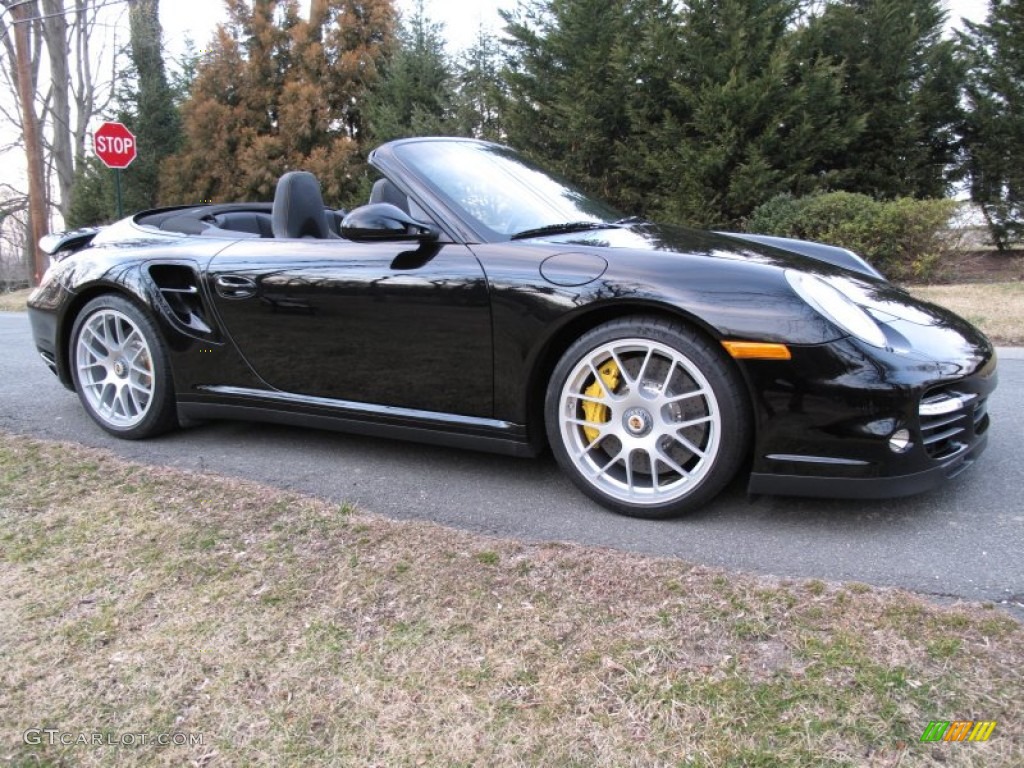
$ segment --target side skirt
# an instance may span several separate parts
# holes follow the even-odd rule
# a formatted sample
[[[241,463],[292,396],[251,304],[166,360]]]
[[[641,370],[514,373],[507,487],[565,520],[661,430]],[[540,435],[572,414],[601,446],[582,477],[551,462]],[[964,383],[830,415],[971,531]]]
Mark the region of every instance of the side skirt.
[[[224,419],[254,421],[329,430],[524,457],[534,457],[541,451],[528,440],[525,426],[502,421],[311,397],[281,392],[230,387],[201,386],[202,395],[193,398],[179,397],[177,409],[181,422]]]

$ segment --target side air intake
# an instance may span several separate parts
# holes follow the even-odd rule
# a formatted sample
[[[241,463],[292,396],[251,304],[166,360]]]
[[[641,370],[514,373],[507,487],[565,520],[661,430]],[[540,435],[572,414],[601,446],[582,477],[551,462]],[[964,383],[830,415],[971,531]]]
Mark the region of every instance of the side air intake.
[[[182,324],[205,335],[213,332],[206,318],[206,311],[200,296],[196,272],[191,266],[173,265],[153,265],[148,268],[150,276],[174,315]]]

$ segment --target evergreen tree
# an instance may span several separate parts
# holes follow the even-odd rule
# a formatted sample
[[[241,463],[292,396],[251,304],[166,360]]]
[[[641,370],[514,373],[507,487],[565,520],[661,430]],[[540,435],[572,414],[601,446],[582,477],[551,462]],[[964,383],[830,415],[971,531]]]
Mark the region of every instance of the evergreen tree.
[[[160,165],[163,159],[176,151],[181,142],[181,125],[180,118],[168,80],[162,55],[162,32],[159,20],[159,0],[132,0],[129,4],[129,15],[131,38],[131,57],[137,77],[129,124],[137,138],[138,157],[126,173],[134,196],[145,201],[140,207],[152,207],[157,204],[160,182]]]
[[[958,99],[962,70],[955,58],[953,41],[941,38],[945,16],[939,0],[832,0],[811,23],[804,44],[843,67],[845,100],[839,109],[863,119],[863,127],[855,141],[832,161],[838,173],[835,183],[839,188],[880,197],[942,197],[946,193],[957,149],[956,128],[960,119]]]
[[[859,128],[857,118],[842,112],[840,69],[821,55],[801,49],[798,24],[803,8],[802,0],[693,0],[681,9],[672,0],[536,0],[505,16],[510,43],[506,121],[510,142],[553,164],[586,188],[630,211],[698,225],[733,225],[770,197],[783,192],[802,194],[828,183],[829,159],[846,148]]]
[[[374,143],[410,136],[444,135],[456,132],[454,95],[455,81],[452,65],[446,52],[442,25],[429,19],[424,10],[423,0],[418,0],[411,17],[401,27],[397,46],[382,67],[382,75],[367,101],[368,128]]]
[[[655,78],[651,103],[662,89],[667,90],[666,113],[660,124],[646,119],[655,128],[636,145],[648,156],[641,166],[656,179],[648,207],[668,219],[704,226],[734,226],[766,200],[780,193],[805,194],[829,183],[831,158],[844,151],[860,128],[856,117],[842,111],[839,68],[801,46],[804,30],[797,25],[804,7],[799,0],[692,0],[679,25],[670,79]]]
[[[637,62],[634,54],[639,26],[645,14],[669,3],[658,0],[528,0],[512,12],[501,11],[506,24],[507,66],[505,76],[510,99],[504,116],[509,143],[557,169],[590,191],[616,203],[622,200],[623,183],[616,158],[623,142],[627,141],[631,132],[626,100],[633,85],[632,68]]]
[[[502,63],[497,39],[481,26],[473,45],[460,55],[457,65],[457,92],[455,98],[455,120],[457,134],[495,141],[505,141],[503,122],[507,96],[502,75]]]
[[[84,158],[77,168],[73,184],[72,200],[64,223],[68,230],[111,223],[117,218],[116,190],[115,186],[114,171],[106,167],[97,157],[91,155]],[[132,212],[139,209],[132,208],[135,200],[129,200],[129,205],[125,207],[126,211]]]
[[[348,199],[358,186],[365,97],[378,75],[378,67],[393,41],[395,13],[391,0],[313,0],[308,21],[299,17],[297,0],[254,0],[251,7],[245,0],[226,0],[229,20],[199,64],[190,97],[183,108],[186,128],[184,148],[164,164],[166,202],[225,201],[245,199],[272,199],[278,178],[286,171],[301,168],[318,174],[326,199],[338,202]]]
[[[1024,238],[1024,102],[1024,0],[992,0],[986,22],[982,24],[967,23],[967,31],[960,36],[969,69],[965,92],[969,108],[964,127],[965,165],[973,200],[981,205],[989,224],[993,239],[1001,251]]]

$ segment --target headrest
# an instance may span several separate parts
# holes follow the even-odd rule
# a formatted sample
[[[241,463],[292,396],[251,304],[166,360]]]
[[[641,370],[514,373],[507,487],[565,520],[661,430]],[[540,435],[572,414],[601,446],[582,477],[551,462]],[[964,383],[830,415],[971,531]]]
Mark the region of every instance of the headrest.
[[[301,171],[294,171],[283,174],[277,185],[272,212],[272,230],[275,238],[329,238],[329,231],[325,209],[318,180],[312,173]]]

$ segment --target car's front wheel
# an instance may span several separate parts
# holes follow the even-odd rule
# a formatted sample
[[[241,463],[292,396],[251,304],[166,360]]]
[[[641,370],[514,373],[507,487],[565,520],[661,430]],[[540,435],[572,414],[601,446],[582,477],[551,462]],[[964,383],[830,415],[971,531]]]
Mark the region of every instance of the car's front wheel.
[[[174,394],[169,362],[163,343],[153,323],[140,309],[123,297],[110,294],[97,297],[86,304],[73,325],[71,336],[70,359],[75,388],[87,412],[105,430],[119,437],[132,439],[150,437],[168,430],[176,424]]]
[[[546,425],[550,444],[559,463],[585,493],[611,509],[635,517],[668,518],[696,509],[719,493],[734,476],[749,448],[750,414],[739,378],[720,347],[686,326],[659,318],[635,317],[608,322],[585,334],[566,351],[550,378],[546,400]]]

